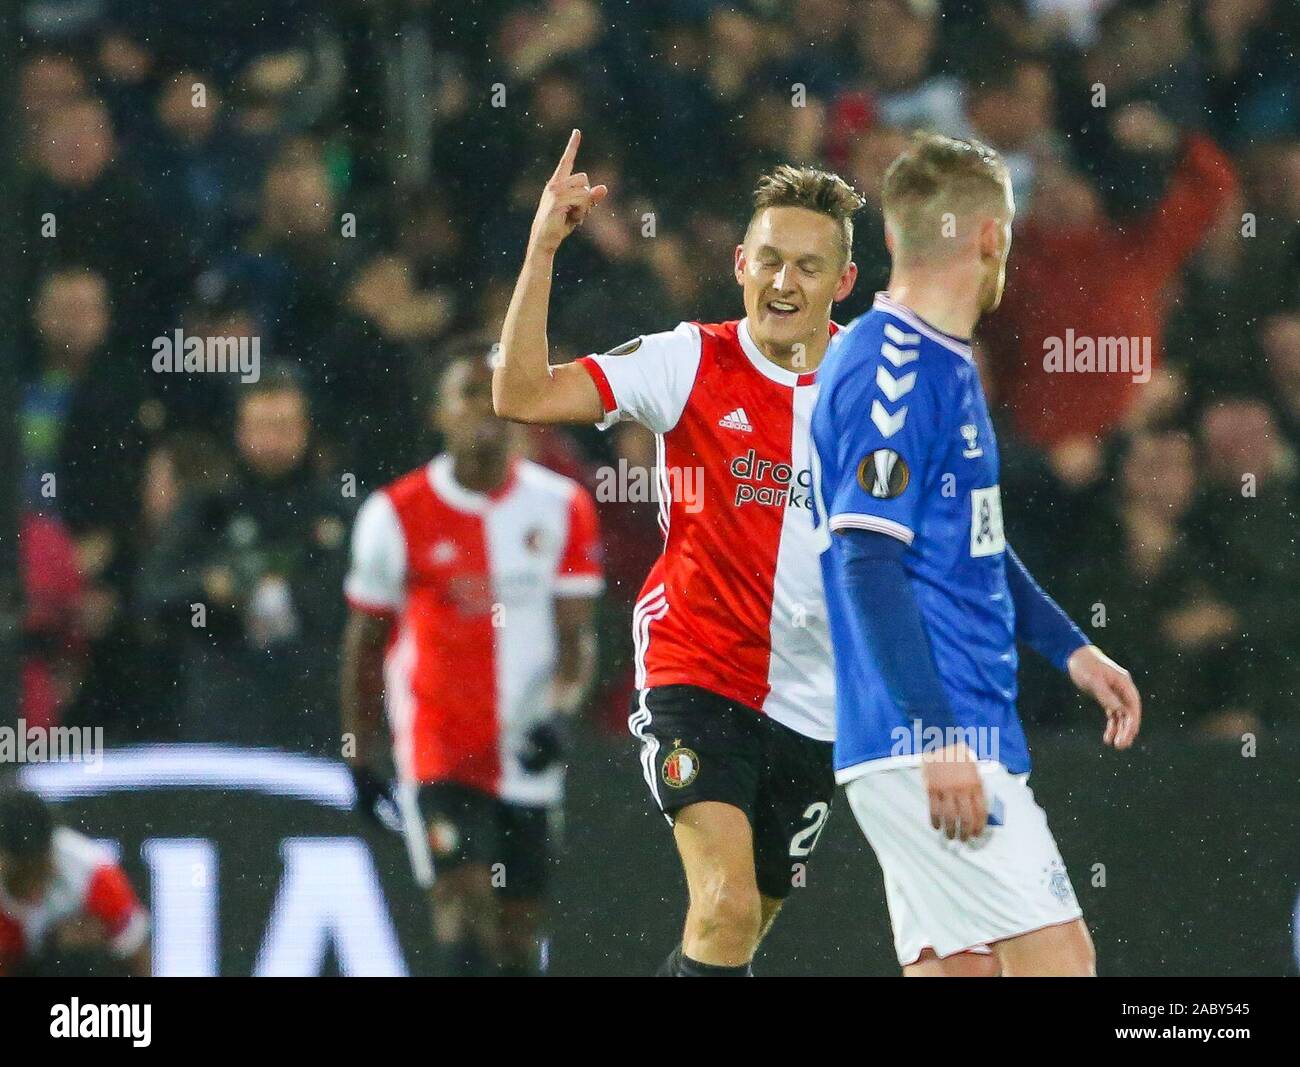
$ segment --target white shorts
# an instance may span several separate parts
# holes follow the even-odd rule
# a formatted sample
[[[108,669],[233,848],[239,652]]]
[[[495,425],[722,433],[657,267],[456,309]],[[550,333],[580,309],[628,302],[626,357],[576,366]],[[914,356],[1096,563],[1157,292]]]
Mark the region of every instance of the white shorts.
[[[1027,784],[1028,774],[1012,774],[1001,764],[989,762],[979,764],[991,823],[979,837],[968,842],[952,841],[930,826],[929,806],[919,765],[890,765],[870,770],[846,784],[848,801],[882,868],[898,959],[903,966],[914,963],[928,947],[940,958],[1077,918],[1082,914],[1044,814]]]

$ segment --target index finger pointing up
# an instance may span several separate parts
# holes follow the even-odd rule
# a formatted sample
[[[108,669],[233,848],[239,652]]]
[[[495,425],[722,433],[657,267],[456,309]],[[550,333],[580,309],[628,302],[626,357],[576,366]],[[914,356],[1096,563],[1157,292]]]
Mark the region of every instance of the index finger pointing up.
[[[553,175],[553,179],[561,179],[566,178],[571,174],[581,137],[580,130],[575,128],[572,132],[564,152]]]

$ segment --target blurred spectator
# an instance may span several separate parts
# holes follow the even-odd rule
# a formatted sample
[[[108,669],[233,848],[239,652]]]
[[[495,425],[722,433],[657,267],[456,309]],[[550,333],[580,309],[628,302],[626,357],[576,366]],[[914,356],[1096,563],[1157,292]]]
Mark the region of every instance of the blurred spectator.
[[[1041,448],[1095,447],[1120,421],[1163,356],[1163,321],[1172,280],[1206,234],[1233,188],[1232,170],[1225,156],[1203,135],[1181,138],[1171,124],[1147,105],[1134,105],[1115,120],[1135,150],[1178,156],[1179,165],[1155,210],[1122,226],[1104,215],[1098,190],[1080,174],[1061,166],[1043,178],[1028,215],[1018,227],[1004,303],[988,324],[1001,388],[1021,434]],[[1045,358],[1053,345],[1072,354],[1076,343],[1114,339],[1133,348],[1128,367],[1074,369],[1073,359],[1056,367]]]
[[[347,561],[346,537],[354,502],[343,481],[315,474],[309,461],[312,426],[306,390],[291,366],[266,366],[258,383],[242,387],[237,412],[235,471],[228,486],[215,490],[196,489],[176,508],[147,559],[141,583],[141,606],[156,626],[188,635],[181,704],[181,739],[301,748],[321,753],[337,751],[333,642],[342,622],[341,584]]]
[[[854,138],[848,157],[846,177],[867,201],[864,207],[854,221],[854,258],[859,268],[859,279],[848,299],[836,309],[835,320],[846,323],[869,309],[876,293],[887,286],[890,269],[890,258],[885,245],[885,230],[881,204],[881,192],[887,168],[906,146],[907,136],[892,126],[878,125],[866,130]]]
[[[105,687],[119,700],[128,693],[130,714],[118,714],[123,735],[132,739],[176,739],[180,729],[182,702],[186,692],[184,668],[188,653],[189,630],[163,618],[136,610],[130,641],[122,651],[118,677]],[[142,472],[141,506],[132,546],[135,565],[133,576],[138,587],[141,567],[149,563],[168,534],[185,500],[223,492],[231,475],[231,461],[227,451],[213,437],[185,430],[162,438],[148,453]]]
[[[318,369],[314,400],[323,432],[342,446],[350,469],[357,472],[366,486],[380,485],[416,463],[411,427],[418,424],[414,401],[414,369],[454,321],[455,298],[446,288],[423,288],[412,260],[400,254],[381,252],[363,263],[346,287],[338,330]],[[357,395],[372,396],[374,404],[361,407],[354,402]]]
[[[1208,575],[1205,545],[1191,533],[1190,515],[1196,501],[1198,456],[1192,438],[1181,430],[1139,435],[1130,441],[1119,466],[1118,497],[1113,507],[1096,512],[1081,529],[1081,541],[1087,544],[1087,557],[1068,586],[1072,609],[1091,622],[1101,644],[1126,650],[1153,718],[1166,724],[1185,722],[1205,727],[1225,694],[1214,690],[1214,679],[1221,677],[1235,655],[1234,636],[1241,622],[1236,610],[1217,596]]]
[[[1226,635],[1223,669],[1210,673],[1220,730],[1230,736],[1293,716],[1300,687],[1300,668],[1293,650],[1300,639],[1300,562],[1293,533],[1298,485],[1296,456],[1286,447],[1270,408],[1259,399],[1243,398],[1217,401],[1204,412],[1200,427],[1201,466],[1206,476],[1205,492],[1187,527],[1194,532],[1205,562],[1203,572],[1215,599],[1232,611],[1234,626]]]
[[[29,270],[47,270],[70,261],[85,263],[107,279],[129,343],[144,344],[171,307],[182,279],[191,267],[179,233],[161,219],[142,195],[136,180],[119,158],[119,148],[107,107],[94,97],[80,97],[51,108],[40,122],[33,140],[36,173],[27,190],[30,227],[23,255]]]
[[[989,48],[980,51],[967,74],[969,86],[965,103],[965,118],[972,135],[998,150],[1007,164],[1018,212],[1028,211],[1037,167],[1044,157],[1059,155],[1059,142],[1052,130],[1055,90],[1047,60],[1032,55],[1010,52],[1004,49]]]
[[[228,431],[233,414],[235,396],[243,384],[235,374],[181,373],[157,372],[148,376],[148,397],[142,417],[152,431],[193,431],[219,435]],[[260,327],[253,310],[254,296],[251,290],[222,269],[210,269],[198,275],[181,308],[177,324],[186,338],[229,339],[235,342],[246,341],[250,353],[256,340],[259,355],[265,355],[261,345]]]
[[[1300,12],[1285,0],[1205,0],[1198,21],[1205,38],[1206,72],[1209,77],[1209,105],[1213,121],[1212,130],[1232,146],[1245,145],[1257,139],[1271,139],[1300,132],[1300,118],[1295,105],[1300,96],[1300,75],[1295,62],[1295,48],[1300,36]]]
[[[57,494],[57,484],[49,486],[49,477],[60,465],[67,425],[86,425],[71,414],[79,399],[84,404],[94,390],[87,387],[109,338],[111,315],[107,286],[102,276],[88,269],[69,268],[46,275],[39,283],[33,315],[38,349],[24,396],[21,417],[26,468],[25,489],[30,504]]]
[[[236,195],[244,189],[250,170],[247,160],[238,159],[239,140],[223,121],[224,100],[210,78],[195,71],[182,71],[165,80],[156,101],[154,121],[148,125],[149,134],[135,149],[140,158],[139,172],[147,176],[151,196],[159,211],[178,229],[196,263],[202,263],[220,250],[220,245],[239,217],[235,210],[248,207]]]
[[[968,131],[964,113],[963,88],[959,78],[936,69],[940,21],[938,0],[866,0],[861,6],[861,17],[856,24],[861,67],[867,80],[870,96],[883,121],[896,127],[926,130],[950,136],[966,136]]]
[[[1205,76],[1192,31],[1189,0],[1117,0],[1102,13],[1100,40],[1083,56],[1083,72],[1088,86],[1102,85],[1110,109],[1141,98],[1150,102],[1179,126],[1199,126],[1205,112]],[[1088,105],[1097,111],[1096,105],[1088,99]],[[1080,107],[1085,96],[1075,102]]]
[[[265,348],[290,354],[310,378],[323,361],[336,327],[340,296],[356,256],[355,241],[343,236],[344,224],[337,207],[334,188],[319,146],[309,141],[293,141],[275,158],[265,176],[258,224],[229,264],[229,274],[251,293]]]
[[[1268,381],[1283,435],[1293,453],[1300,454],[1300,310],[1272,316],[1265,321],[1260,332]]]
[[[40,285],[34,311],[39,350],[37,369],[25,389],[19,420],[23,430],[27,506],[57,513],[75,540],[79,571],[85,584],[81,623],[98,659],[106,655],[114,631],[124,623],[120,616],[129,564],[125,544],[135,515],[134,493],[142,452],[142,437],[137,423],[138,375],[120,368],[109,348],[112,315],[105,280],[87,268],[66,268],[47,275]]]
[[[20,78],[20,92],[26,130],[27,152],[33,152],[35,135],[56,112],[83,97],[87,86],[85,73],[76,61],[70,56],[54,52],[39,52],[27,59],[23,66]]]
[[[22,630],[23,648],[21,700],[19,716],[29,726],[45,728],[60,725],[63,712],[76,693],[84,668],[85,647],[81,619],[83,584],[78,568],[75,545],[56,518],[26,512],[22,517],[19,540],[20,565],[24,589],[25,611]]]

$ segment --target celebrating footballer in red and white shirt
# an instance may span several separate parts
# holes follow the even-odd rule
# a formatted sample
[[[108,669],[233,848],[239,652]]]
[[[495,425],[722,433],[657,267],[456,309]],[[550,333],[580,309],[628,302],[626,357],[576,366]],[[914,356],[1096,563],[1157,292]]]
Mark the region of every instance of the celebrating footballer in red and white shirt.
[[[432,895],[435,940],[444,954],[443,969],[454,974],[537,973],[541,905],[548,869],[548,822],[561,798],[568,721],[577,713],[594,664],[591,618],[603,582],[595,504],[580,484],[516,455],[512,427],[492,412],[487,344],[448,366],[435,415],[447,451],[370,496],[358,514],[345,590],[350,609],[342,668],[343,728],[356,742],[349,756],[363,813],[371,814],[387,792],[372,767],[380,745],[375,735],[386,704],[398,780],[397,805],[417,879]]]
[[[744,295],[745,318],[720,324],[682,323],[672,331],[638,337],[609,352],[551,368],[546,333],[553,260],[560,244],[608,194],[573,169],[580,136],[575,130],[541,201],[504,329],[493,389],[497,413],[525,423],[610,423],[633,419],[656,433],[664,548],[635,605],[634,628],[638,690],[628,725],[641,742],[642,771],[659,807],[671,821],[691,892],[683,939],[660,972],[669,975],[745,975],[756,948],[814,847],[828,813],[832,795],[833,671],[812,521],[808,428],[817,388],[815,373],[832,334],[831,305],[849,295],[858,272],[851,260],[852,214],[863,201],[843,180],[824,172],[783,166],[760,181],[744,242],[735,249],[734,273]]]

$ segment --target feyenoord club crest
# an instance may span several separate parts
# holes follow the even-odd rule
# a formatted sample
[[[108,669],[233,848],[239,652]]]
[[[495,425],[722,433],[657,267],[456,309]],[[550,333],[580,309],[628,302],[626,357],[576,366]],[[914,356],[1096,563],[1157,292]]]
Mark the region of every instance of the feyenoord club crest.
[[[699,767],[699,758],[694,751],[681,745],[680,739],[674,739],[674,749],[665,757],[662,766],[662,776],[665,784],[673,788],[682,788],[690,784],[696,777]]]
[[[427,834],[429,844],[434,856],[446,857],[455,852],[459,844],[460,835],[456,826],[447,820],[440,818],[436,818],[429,824]]]

